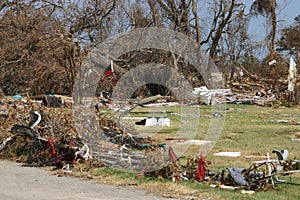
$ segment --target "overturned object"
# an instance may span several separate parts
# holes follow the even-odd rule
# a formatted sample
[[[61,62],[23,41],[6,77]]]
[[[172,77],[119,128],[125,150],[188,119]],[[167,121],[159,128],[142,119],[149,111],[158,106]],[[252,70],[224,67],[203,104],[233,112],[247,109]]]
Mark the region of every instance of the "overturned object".
[[[147,118],[146,118],[140,121],[135,123],[137,125],[154,126],[170,126],[171,124],[171,122],[169,118],[167,117],[149,117]]]
[[[53,95],[44,95],[42,100],[42,104],[47,107],[61,107],[62,103],[62,102],[61,98],[57,97]]]

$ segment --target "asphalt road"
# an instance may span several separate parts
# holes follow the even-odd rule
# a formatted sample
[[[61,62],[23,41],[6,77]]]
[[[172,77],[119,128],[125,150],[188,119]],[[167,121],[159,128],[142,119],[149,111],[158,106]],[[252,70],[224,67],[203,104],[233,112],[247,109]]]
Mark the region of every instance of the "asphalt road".
[[[148,200],[168,200],[165,198],[157,197],[149,195],[146,191],[132,188],[119,187],[115,186],[100,184],[95,184],[88,180],[83,180],[78,178],[66,177],[58,177],[50,174],[50,172],[42,169],[37,168],[21,167],[21,164],[7,161],[0,161],[0,199],[7,200],[133,200],[137,199]]]

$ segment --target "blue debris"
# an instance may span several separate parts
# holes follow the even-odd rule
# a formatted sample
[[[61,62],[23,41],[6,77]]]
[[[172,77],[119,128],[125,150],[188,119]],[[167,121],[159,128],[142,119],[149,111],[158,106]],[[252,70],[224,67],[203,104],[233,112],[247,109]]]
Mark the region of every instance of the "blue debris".
[[[18,94],[11,97],[15,99],[20,99],[24,97]]]

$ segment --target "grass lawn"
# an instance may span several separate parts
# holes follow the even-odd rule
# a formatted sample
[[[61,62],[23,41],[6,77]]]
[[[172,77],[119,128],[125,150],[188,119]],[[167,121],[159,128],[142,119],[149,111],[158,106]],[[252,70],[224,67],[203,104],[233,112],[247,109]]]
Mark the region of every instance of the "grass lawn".
[[[206,160],[211,160],[210,171],[220,171],[227,167],[241,167],[248,168],[253,161],[260,160],[264,158],[246,158],[245,156],[253,155],[260,156],[264,156],[269,152],[272,158],[277,158],[271,151],[278,148],[280,150],[285,149],[289,150],[289,159],[300,159],[300,141],[293,137],[294,133],[300,132],[300,125],[294,125],[291,123],[277,123],[267,121],[269,120],[288,120],[300,122],[300,109],[296,107],[290,108],[283,107],[275,108],[246,105],[226,105],[225,114],[225,124],[222,132],[213,149],[206,155]],[[251,195],[241,194],[241,190],[235,191],[228,191],[212,188],[207,183],[195,183],[192,181],[183,181],[179,183],[173,183],[168,180],[160,180],[152,178],[138,179],[132,174],[110,170],[101,169],[92,173],[99,176],[99,179],[108,181],[114,179],[118,180],[120,185],[132,183],[138,187],[146,188],[152,191],[161,192],[166,196],[175,196],[174,193],[179,193],[187,195],[197,195],[202,198],[221,199],[300,199],[300,194],[299,192],[300,186],[288,185],[278,185],[275,191],[257,192]],[[161,129],[148,127],[136,126],[137,132],[149,134],[156,138],[164,140],[164,138],[174,136],[180,125],[181,117],[170,113],[180,113],[180,107],[166,107],[162,115],[168,116],[172,122],[172,126]],[[160,108],[155,108],[150,110],[147,108],[137,108],[129,115],[137,121],[139,117],[145,117],[150,116],[155,112],[160,112]],[[199,128],[194,139],[204,139],[208,129],[211,118],[200,118]],[[213,154],[222,151],[236,151],[241,152],[241,156],[236,158],[215,156]],[[187,156],[198,156],[201,146],[191,146],[184,154],[182,160],[182,165]],[[200,109],[201,114],[211,114],[211,106],[201,106]],[[300,176],[295,175],[291,180],[300,183]]]

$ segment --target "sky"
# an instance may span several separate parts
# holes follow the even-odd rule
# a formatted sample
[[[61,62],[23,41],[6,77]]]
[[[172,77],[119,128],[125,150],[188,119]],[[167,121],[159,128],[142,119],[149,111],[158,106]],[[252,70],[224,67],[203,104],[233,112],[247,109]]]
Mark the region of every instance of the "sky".
[[[300,15],[300,1],[298,0],[277,0],[278,7],[277,8],[277,31],[276,38],[279,39],[280,37],[280,29],[287,27],[291,25],[295,22],[294,18],[298,15]],[[250,37],[251,35],[253,41],[255,41],[259,43],[264,40],[266,36],[270,31],[270,26],[266,26],[266,19],[259,15],[256,17],[252,17],[249,25],[249,29]],[[254,0],[241,0],[246,6],[246,8],[245,12],[248,13],[251,6]],[[264,57],[268,52],[267,48],[262,48],[261,50],[260,48],[258,55],[261,55],[261,57]],[[266,28],[269,27],[268,29]]]
[[[278,7],[277,10],[278,30],[293,24],[294,20],[294,18],[298,15],[300,15],[300,1],[298,0],[277,0]],[[265,35],[266,31],[266,19],[261,16],[259,16],[251,19],[250,26],[251,33],[255,36],[259,37]],[[240,0],[247,6],[245,11],[249,12],[250,7],[253,2],[253,0]]]

